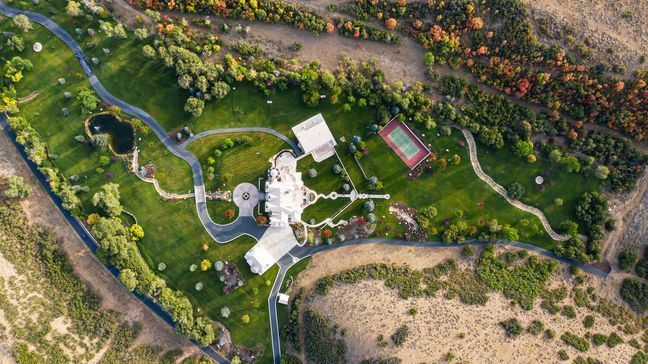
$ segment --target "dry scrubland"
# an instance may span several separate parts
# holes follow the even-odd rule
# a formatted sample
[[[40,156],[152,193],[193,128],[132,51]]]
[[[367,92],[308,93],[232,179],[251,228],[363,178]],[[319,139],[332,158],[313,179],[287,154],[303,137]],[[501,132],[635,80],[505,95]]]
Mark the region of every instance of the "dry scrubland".
[[[618,63],[626,67],[629,75],[640,64],[638,59],[642,56],[648,56],[648,16],[648,1],[644,0],[570,0],[566,1],[556,0],[525,0],[526,5],[534,10],[534,17],[552,17],[561,25],[567,25],[573,30],[575,37],[582,41],[588,40],[590,47],[594,49],[594,59],[607,61],[611,63]]]
[[[65,252],[75,272],[100,298],[102,309],[116,311],[120,322],[141,323],[143,327],[131,347],[156,346],[163,350],[179,349],[187,356],[197,353],[198,349],[185,338],[177,333],[129,293],[90,251],[73,231],[61,214],[35,179],[4,132],[0,130],[0,178],[15,174],[23,176],[33,188],[33,194],[22,203],[29,223],[41,226],[48,230],[59,243],[60,249]],[[13,311],[4,302],[0,307],[0,363],[13,362],[9,349],[25,335],[24,331],[27,324],[37,327],[52,327],[43,338],[47,343],[62,348],[63,352],[71,358],[84,358],[82,362],[98,362],[112,345],[108,337],[98,338],[77,335],[70,330],[71,318],[60,314],[58,306],[42,293],[53,288],[46,284],[47,280],[40,271],[17,266],[8,261],[0,250],[0,297],[5,298]],[[27,259],[20,264],[35,264]],[[0,240],[9,238],[0,234]]]
[[[348,361],[355,363],[371,358],[399,357],[404,363],[431,362],[444,362],[449,351],[461,362],[480,363],[499,363],[503,362],[536,363],[559,362],[557,351],[564,349],[572,360],[579,356],[596,358],[606,363],[628,363],[637,350],[627,344],[629,336],[625,336],[604,317],[574,304],[571,296],[558,303],[575,307],[577,318],[569,318],[560,314],[552,315],[540,307],[541,299],[536,300],[534,308],[528,312],[514,305],[500,293],[491,292],[485,306],[461,304],[458,299],[445,299],[442,292],[433,297],[403,299],[398,296],[398,291],[385,286],[384,281],[366,280],[355,284],[336,284],[327,295],[314,294],[314,300],[306,304],[330,319],[331,323],[347,330],[345,338],[348,349]],[[431,267],[451,258],[458,260],[460,268],[469,269],[474,265],[473,258],[467,259],[460,256],[461,248],[447,248],[439,249],[402,247],[386,245],[366,245],[343,248],[315,255],[308,269],[299,276],[293,287],[312,287],[320,277],[361,265],[380,262],[400,264],[408,263],[414,269]],[[585,354],[564,344],[560,337],[566,330],[582,337],[587,332],[609,335],[615,331],[624,336],[626,343],[612,347],[592,345]],[[525,329],[534,320],[540,320],[545,328],[556,331],[556,338],[549,340],[541,333],[537,336],[526,332],[515,338],[507,338],[499,322],[516,317]],[[566,265],[562,265],[547,285],[551,289],[566,285],[571,291],[576,279],[568,273]],[[402,347],[397,347],[390,341],[390,337],[403,323],[409,326],[409,338]],[[591,286],[598,292],[607,291],[608,285],[615,285],[619,282],[607,282],[599,278],[586,275],[584,287]],[[589,329],[584,327],[583,320],[587,315],[595,316],[595,324]],[[379,347],[377,339],[382,333],[389,344],[386,348]],[[409,314],[412,307],[417,309],[416,315]],[[498,253],[511,249],[498,248]]]

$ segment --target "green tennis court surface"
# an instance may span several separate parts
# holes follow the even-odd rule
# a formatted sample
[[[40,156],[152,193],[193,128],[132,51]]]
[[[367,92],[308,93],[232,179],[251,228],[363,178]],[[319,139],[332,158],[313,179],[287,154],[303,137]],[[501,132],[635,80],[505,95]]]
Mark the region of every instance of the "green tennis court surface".
[[[419,154],[420,149],[410,137],[399,127],[390,132],[388,135],[389,140],[400,150],[407,159],[412,159],[418,152]]]

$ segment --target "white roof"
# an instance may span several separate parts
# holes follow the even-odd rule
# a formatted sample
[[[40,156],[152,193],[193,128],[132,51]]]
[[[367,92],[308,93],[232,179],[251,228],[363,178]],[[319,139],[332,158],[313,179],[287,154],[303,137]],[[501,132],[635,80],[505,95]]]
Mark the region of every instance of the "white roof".
[[[245,258],[250,267],[251,271],[260,275],[264,273],[282,257],[290,251],[293,247],[299,245],[290,226],[276,227],[271,226],[266,231],[257,244],[253,247],[245,254]]]
[[[278,297],[278,301],[280,304],[287,305],[289,301],[289,295],[281,293],[279,293]]]
[[[293,127],[292,130],[305,154],[308,154],[324,146],[335,146],[336,142],[321,113],[312,117]]]

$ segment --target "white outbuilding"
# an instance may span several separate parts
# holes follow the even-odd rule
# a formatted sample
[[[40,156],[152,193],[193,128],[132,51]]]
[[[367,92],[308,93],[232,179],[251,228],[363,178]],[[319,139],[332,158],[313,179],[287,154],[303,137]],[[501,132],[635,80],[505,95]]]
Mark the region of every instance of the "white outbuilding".
[[[312,117],[293,127],[292,130],[299,143],[300,148],[303,150],[304,154],[312,154],[313,158],[316,162],[320,162],[334,155],[335,151],[334,148],[337,144],[328,126],[321,113]]]
[[[287,305],[289,301],[289,295],[281,293],[279,293],[278,298],[278,303],[285,305]]]
[[[41,52],[43,47],[41,43],[39,42],[35,42],[32,47],[33,51],[37,53]]]

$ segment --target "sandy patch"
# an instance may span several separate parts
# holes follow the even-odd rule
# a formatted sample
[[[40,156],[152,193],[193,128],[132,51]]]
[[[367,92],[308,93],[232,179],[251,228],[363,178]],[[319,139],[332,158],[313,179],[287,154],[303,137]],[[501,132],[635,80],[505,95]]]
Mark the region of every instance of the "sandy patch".
[[[386,287],[382,281],[365,281],[352,285],[337,284],[327,296],[315,295],[315,299],[309,304],[330,318],[335,323],[349,330],[346,337],[350,362],[358,362],[367,358],[398,356],[405,363],[442,362],[448,351],[452,351],[460,361],[476,363],[505,363],[512,362],[525,363],[558,362],[557,350],[566,350],[572,359],[579,355],[594,357],[606,363],[627,363],[636,350],[628,345],[629,336],[621,334],[627,342],[611,349],[606,346],[592,348],[585,354],[565,345],[559,338],[566,330],[581,336],[587,332],[582,323],[584,316],[592,314],[597,323],[588,331],[608,335],[612,332],[620,332],[607,319],[586,309],[577,308],[570,297],[559,304],[576,307],[577,318],[570,319],[560,315],[552,315],[540,308],[538,299],[533,310],[527,311],[511,306],[509,301],[500,293],[491,293],[485,306],[462,305],[457,299],[446,300],[441,292],[432,298],[401,299],[395,290]],[[463,269],[470,268],[473,263],[460,257],[461,248],[417,248],[397,246],[388,244],[366,244],[341,248],[314,255],[309,268],[302,273],[292,286],[293,291],[299,287],[311,287],[320,277],[353,267],[371,263],[381,263],[407,264],[417,269],[433,266],[453,257]],[[525,328],[533,320],[539,320],[557,333],[556,339],[551,340],[525,333],[516,339],[507,339],[498,322],[515,316]],[[606,280],[586,275],[587,285],[594,287],[603,297],[620,304],[617,287],[622,277],[613,275]],[[388,338],[404,323],[410,327],[410,337],[403,347],[397,349]],[[566,274],[567,267],[563,265],[549,284],[553,288],[563,285],[571,288],[572,278]],[[377,344],[377,338],[381,333],[390,343],[387,348],[380,348]],[[418,314],[412,317],[407,310],[417,307]],[[458,338],[462,331],[466,335],[464,339]]]
[[[398,297],[396,291],[386,287],[382,281],[365,281],[358,284],[337,286],[326,296],[318,296],[310,305],[331,318],[333,322],[348,330],[346,339],[349,350],[349,360],[355,363],[367,358],[397,356],[405,363],[416,363],[426,360],[440,362],[450,350],[460,361],[476,363],[536,363],[557,362],[557,351],[562,349],[567,351],[572,359],[579,355],[591,356],[607,363],[627,363],[636,350],[626,344],[619,345],[611,349],[606,346],[592,347],[585,355],[566,345],[558,338],[566,330],[582,336],[586,331],[582,325],[582,318],[591,312],[577,309],[579,318],[569,319],[559,315],[551,315],[539,308],[539,301],[533,310],[527,311],[511,306],[508,300],[498,293],[491,294],[485,306],[469,306],[459,303],[456,299],[447,300],[440,294],[433,298],[419,298],[404,300]],[[525,328],[533,320],[541,320],[547,328],[555,330],[558,336],[555,340],[545,340],[542,335],[535,336],[526,333],[515,339],[506,338],[498,322],[515,316]],[[377,336],[383,334],[387,340],[402,324],[407,324],[410,330],[410,337],[402,348],[395,347],[391,342],[386,349],[377,346]],[[607,334],[618,331],[602,317],[596,316],[597,321],[591,332]],[[419,310],[415,317],[406,312],[414,306]],[[462,339],[458,336],[463,332],[466,336]]]
[[[17,273],[14,267],[10,262],[5,259],[1,251],[0,254],[0,277],[6,279],[10,277],[15,276]]]

